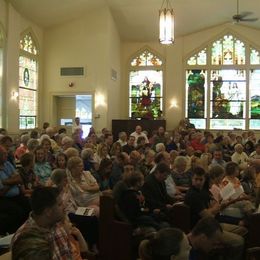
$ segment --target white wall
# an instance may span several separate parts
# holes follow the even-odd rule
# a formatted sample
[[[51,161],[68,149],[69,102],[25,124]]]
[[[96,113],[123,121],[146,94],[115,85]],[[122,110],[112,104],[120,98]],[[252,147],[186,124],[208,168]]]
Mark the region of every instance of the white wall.
[[[44,38],[45,49],[44,56],[44,104],[43,111],[44,120],[53,123],[52,112],[51,96],[55,94],[78,93],[82,94],[87,93],[95,93],[95,104],[94,115],[100,114],[100,118],[94,120],[94,126],[99,130],[109,124],[112,116],[116,116],[114,110],[120,98],[118,95],[114,95],[119,87],[119,82],[115,83],[110,81],[110,74],[111,66],[120,72],[119,56],[120,54],[120,40],[111,16],[110,11],[106,8],[102,8],[87,14],[83,17],[65,24],[53,28],[46,31]],[[60,76],[60,67],[82,67],[86,67],[86,76],[82,77],[69,76],[63,77]],[[111,102],[110,97],[112,88],[113,90],[114,102]],[[68,86],[69,82],[75,83],[72,89]]]
[[[110,20],[108,29],[109,33],[108,52],[109,56],[108,57],[108,87],[107,91],[108,95],[108,122],[107,127],[111,129],[111,119],[120,119],[121,111],[120,107],[122,98],[121,97],[122,90],[121,83],[121,65],[120,61],[121,49],[121,43],[119,34],[117,30],[116,25],[111,14],[109,14],[109,20]],[[111,77],[112,69],[117,72],[117,79],[113,80]]]

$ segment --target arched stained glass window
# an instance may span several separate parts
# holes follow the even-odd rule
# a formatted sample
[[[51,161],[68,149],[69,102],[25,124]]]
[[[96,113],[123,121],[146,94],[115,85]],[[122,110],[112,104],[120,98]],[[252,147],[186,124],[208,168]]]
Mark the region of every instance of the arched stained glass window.
[[[22,35],[20,42],[19,70],[19,112],[20,110],[19,125],[20,129],[26,129],[35,128],[37,124],[37,115],[38,97],[37,93],[38,87],[38,59],[39,51],[30,31],[27,33]]]
[[[201,52],[196,53],[187,58],[186,83],[186,115],[197,128],[224,129],[260,129],[260,53],[258,49],[251,46],[247,43],[230,34],[226,34],[221,38],[213,42],[206,47],[205,55],[209,55],[209,59],[205,59],[211,63],[207,63],[203,66],[193,61]],[[251,69],[249,65],[253,65]]]
[[[0,127],[2,127],[3,119],[2,121],[3,115],[2,113],[3,109],[3,67],[4,61],[3,63],[4,41],[4,35],[3,31],[0,26],[0,111]]]
[[[206,48],[204,49],[197,54],[196,54],[190,58],[189,58],[188,62],[187,60],[188,65],[206,65],[207,59],[207,57]]]
[[[131,64],[131,66],[160,66],[162,65],[162,61],[154,54],[147,50],[144,51],[136,57],[132,59]]]
[[[150,51],[146,49],[140,53],[134,58],[130,61],[129,84],[129,117],[135,119],[137,118],[154,119],[161,117],[163,108],[163,73],[162,69],[163,61],[156,55]]]
[[[231,35],[225,35],[222,39],[215,41],[212,45],[211,49],[212,53],[211,57],[212,65],[230,65],[241,64],[245,64],[245,48],[244,43],[237,39]]]
[[[259,51],[258,51],[255,49],[251,47],[250,50],[250,62],[253,66],[255,64],[259,65],[260,63],[260,55]]]
[[[38,54],[38,50],[32,36],[30,32],[29,32],[21,39],[20,40],[20,49],[26,51],[24,52],[30,53],[34,55],[37,55]]]

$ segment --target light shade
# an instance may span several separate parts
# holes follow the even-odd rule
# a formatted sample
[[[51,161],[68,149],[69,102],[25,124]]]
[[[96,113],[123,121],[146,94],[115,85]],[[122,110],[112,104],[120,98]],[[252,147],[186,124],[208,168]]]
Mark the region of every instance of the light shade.
[[[159,40],[161,44],[172,44],[174,41],[174,20],[173,9],[169,6],[169,2],[170,1],[166,0],[166,5],[165,7],[163,6],[162,7],[159,11]],[[164,6],[165,1],[164,0],[163,4]]]

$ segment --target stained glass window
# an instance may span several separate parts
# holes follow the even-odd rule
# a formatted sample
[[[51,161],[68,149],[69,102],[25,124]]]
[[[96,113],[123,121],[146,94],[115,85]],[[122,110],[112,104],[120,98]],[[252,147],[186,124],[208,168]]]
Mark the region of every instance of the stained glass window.
[[[251,70],[250,73],[250,88],[249,92],[250,98],[250,128],[253,129],[260,129],[260,69],[256,70]]]
[[[204,49],[201,51],[197,54],[196,54],[190,58],[189,59],[187,63],[189,64],[187,65],[206,65],[207,60],[207,56],[206,49]]]
[[[33,38],[30,32],[25,35],[24,36],[20,41],[20,49],[25,51],[26,52],[36,55],[38,54],[38,51],[34,40],[33,39]]]
[[[142,119],[154,119],[162,117],[163,107],[163,74],[162,67],[163,63],[161,58],[160,58],[149,50],[144,50],[132,59],[130,63],[129,82],[129,116],[133,119],[139,118]]]
[[[211,59],[212,65],[236,65],[245,64],[245,48],[244,43],[237,39],[231,35],[225,35],[222,39],[215,41],[212,45],[211,50],[212,54],[211,55]]]
[[[160,66],[162,65],[162,61],[154,54],[147,50],[146,50],[140,54],[136,57],[132,59],[131,64],[131,66]]]
[[[130,71],[130,75],[129,102],[130,106],[129,113],[129,117],[134,118],[154,119],[161,116],[162,110],[162,97],[163,93],[162,84],[163,86],[162,79],[162,71],[152,70],[142,70],[138,71]]]
[[[191,118],[191,122],[194,118],[197,122],[196,124],[200,123],[201,127],[201,128],[205,127],[205,123],[206,113],[205,115],[206,107],[205,109],[206,94],[205,81],[207,77],[206,71],[204,70],[187,70],[186,73],[186,94],[187,92],[186,99],[186,105],[187,103],[186,110],[186,117]]]
[[[2,115],[3,117],[2,113],[3,109],[2,108],[3,104],[2,106],[2,100],[3,94],[2,96],[3,87],[2,89],[3,79],[3,38],[2,33],[0,28],[0,127],[2,127]]]
[[[31,34],[29,33],[22,38],[20,42],[21,54],[19,58],[19,100],[20,120],[19,125],[20,129],[36,128],[37,123],[37,100],[38,78],[38,70],[37,57],[38,51],[32,38]]]
[[[221,129],[225,124],[225,128],[230,128],[226,125],[230,119],[234,119],[231,124],[238,124],[234,122],[244,122],[244,120],[236,120],[245,118],[246,90],[246,74],[244,70],[212,70],[210,78],[210,108],[211,128],[217,129]],[[245,123],[238,123],[240,128],[245,129]]]
[[[255,64],[260,64],[260,55],[259,51],[258,51],[255,49],[251,47],[250,50],[250,62],[252,65]]]
[[[196,53],[187,59],[186,82],[186,115],[197,128],[224,129],[260,129],[260,53],[257,49],[242,41],[230,34],[228,34],[206,46],[204,56],[210,55],[206,58],[206,62],[202,70],[197,60],[201,52]],[[206,64],[208,59],[211,64]],[[253,70],[249,65],[254,65]]]

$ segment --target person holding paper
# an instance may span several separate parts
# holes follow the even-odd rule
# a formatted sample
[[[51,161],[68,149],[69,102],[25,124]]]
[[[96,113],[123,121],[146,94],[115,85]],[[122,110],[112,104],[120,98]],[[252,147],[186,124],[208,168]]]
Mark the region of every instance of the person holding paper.
[[[204,186],[206,178],[206,174],[203,168],[197,167],[193,169],[192,181],[192,185],[186,194],[184,203],[190,207],[191,221],[192,229],[200,219],[211,216],[216,217],[221,210],[221,206],[211,195],[208,189],[207,190]],[[224,223],[221,223],[221,225],[223,232],[221,239],[224,246],[227,247],[226,255],[226,259],[238,260],[242,260],[244,241],[243,237],[247,232],[246,228]]]
[[[84,167],[82,159],[78,157],[74,156],[69,159],[67,164],[68,172],[67,171],[68,177],[69,187],[72,195],[78,206],[83,207],[90,207],[95,209],[95,215],[98,216],[99,214],[99,197],[100,195],[99,186],[97,182],[90,172],[84,171]]]
[[[249,199],[250,197],[245,194],[242,186],[238,178],[239,174],[239,165],[233,162],[228,162],[225,168],[225,173],[226,175],[222,181],[221,186],[220,194],[223,200],[223,204],[230,204],[231,200],[233,203],[229,206],[225,208],[222,212],[223,215],[226,215],[234,217],[242,218],[251,213],[255,210],[255,208],[253,204]]]
[[[229,199],[230,194],[234,194],[235,191],[232,184],[230,183],[227,185],[222,189],[222,184],[221,186],[224,176],[225,178],[225,172],[224,168],[219,165],[213,165],[209,172],[210,180],[210,191],[214,199],[219,203],[221,207],[221,211],[219,216],[218,217],[219,220],[233,224],[238,224],[242,217],[239,210],[235,208],[235,209],[232,208],[232,204],[236,203],[239,199]],[[229,215],[224,215],[224,214],[223,210],[229,206],[228,211],[234,212],[231,216]]]

